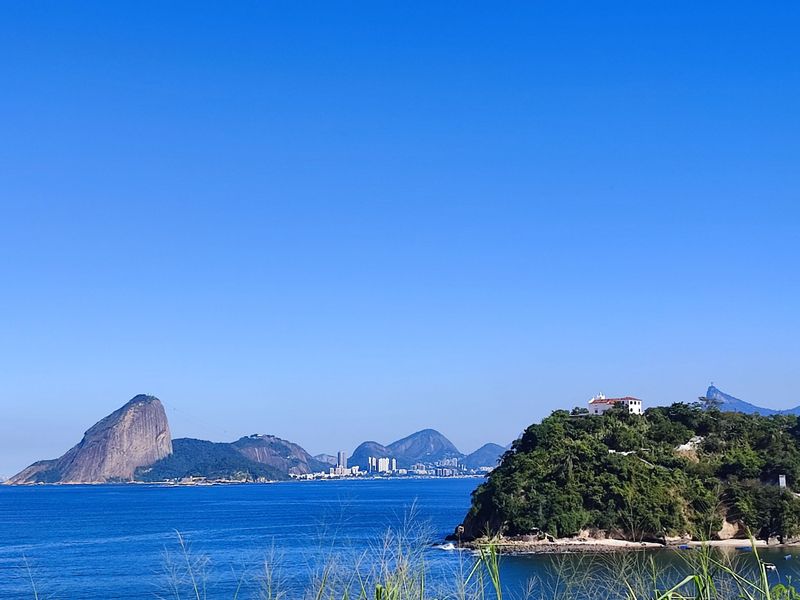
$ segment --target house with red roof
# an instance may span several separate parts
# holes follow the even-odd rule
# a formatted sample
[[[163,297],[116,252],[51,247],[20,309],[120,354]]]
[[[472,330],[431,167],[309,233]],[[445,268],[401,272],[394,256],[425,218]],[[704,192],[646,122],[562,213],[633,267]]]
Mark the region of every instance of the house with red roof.
[[[643,404],[642,400],[630,396],[614,398],[607,398],[604,394],[600,393],[592,398],[588,402],[588,409],[590,414],[595,415],[603,414],[607,410],[617,405],[625,406],[631,414],[643,415]]]

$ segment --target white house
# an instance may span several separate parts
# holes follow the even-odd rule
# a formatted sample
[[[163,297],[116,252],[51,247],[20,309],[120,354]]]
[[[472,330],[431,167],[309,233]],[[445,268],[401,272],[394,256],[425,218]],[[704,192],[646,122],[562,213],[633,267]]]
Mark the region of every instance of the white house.
[[[597,415],[602,414],[607,410],[618,404],[625,406],[631,414],[635,414],[639,415],[643,414],[643,405],[642,400],[632,397],[607,398],[601,393],[588,400],[588,409],[590,414]]]

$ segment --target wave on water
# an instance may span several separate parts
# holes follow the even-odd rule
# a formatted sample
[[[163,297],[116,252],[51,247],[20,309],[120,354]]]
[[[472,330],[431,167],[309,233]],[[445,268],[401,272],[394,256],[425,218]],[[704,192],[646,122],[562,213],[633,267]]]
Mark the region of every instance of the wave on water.
[[[446,551],[463,550],[463,548],[457,547],[454,543],[450,542],[445,543],[432,546],[437,549]]]

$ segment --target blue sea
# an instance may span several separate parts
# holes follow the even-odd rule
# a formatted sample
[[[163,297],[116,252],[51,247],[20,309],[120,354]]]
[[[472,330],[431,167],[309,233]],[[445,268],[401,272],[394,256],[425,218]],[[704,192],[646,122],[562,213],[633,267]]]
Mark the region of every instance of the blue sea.
[[[296,598],[334,557],[345,565],[366,564],[378,553],[387,530],[425,533],[425,561],[431,571],[431,586],[448,577],[474,559],[469,554],[436,546],[462,520],[479,479],[389,479],[299,482],[198,487],[177,487],[137,485],[0,487],[0,599],[34,599],[34,586],[39,599],[175,598],[169,588],[188,561],[204,582],[209,600],[233,599],[238,586],[240,599],[258,598],[265,561],[274,566],[282,587]],[[502,563],[503,582],[513,595],[521,594],[529,581],[544,577],[558,559],[546,556],[504,557]],[[775,577],[798,576],[795,560],[783,560],[783,553],[772,552],[769,559],[781,562]],[[179,533],[188,550],[185,555],[179,542]]]

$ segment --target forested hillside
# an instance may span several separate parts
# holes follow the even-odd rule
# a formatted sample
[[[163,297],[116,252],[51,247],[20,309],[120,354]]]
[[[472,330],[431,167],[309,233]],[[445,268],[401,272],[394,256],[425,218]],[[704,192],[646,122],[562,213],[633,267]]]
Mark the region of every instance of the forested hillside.
[[[719,411],[714,405],[678,404],[648,409],[643,416],[632,415],[618,407],[601,416],[589,416],[585,410],[557,411],[538,424],[531,425],[506,453],[500,465],[473,494],[473,504],[464,523],[463,536],[468,539],[490,534],[520,535],[541,532],[557,537],[571,536],[584,529],[598,529],[612,537],[633,540],[653,539],[687,534],[700,539],[740,536],[749,528],[757,537],[790,536],[800,533],[800,501],[791,490],[800,479],[800,429],[796,415],[761,416]],[[781,490],[777,483],[780,474],[786,475],[788,489]]]

